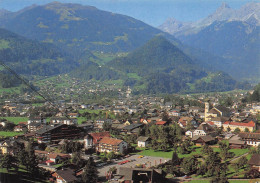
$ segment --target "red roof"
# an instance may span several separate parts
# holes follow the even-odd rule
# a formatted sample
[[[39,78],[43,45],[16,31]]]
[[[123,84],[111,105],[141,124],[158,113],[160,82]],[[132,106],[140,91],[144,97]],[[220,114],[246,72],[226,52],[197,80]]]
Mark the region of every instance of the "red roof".
[[[55,163],[53,161],[49,160],[47,160],[46,163]]]
[[[117,145],[121,143],[122,142],[124,141],[122,140],[117,139],[113,138],[105,137],[98,143],[102,144]]]
[[[255,122],[251,121],[247,123],[233,122],[226,121],[224,124],[229,125],[240,126],[251,127],[255,127]]]
[[[105,137],[110,137],[110,132],[106,132],[108,131],[104,132],[94,133],[90,133],[90,135],[93,139],[93,143],[96,144],[97,142]]]
[[[160,121],[156,122],[156,125],[164,125],[168,122],[164,121]]]
[[[210,121],[207,122],[207,123],[212,126],[215,126],[214,122]]]

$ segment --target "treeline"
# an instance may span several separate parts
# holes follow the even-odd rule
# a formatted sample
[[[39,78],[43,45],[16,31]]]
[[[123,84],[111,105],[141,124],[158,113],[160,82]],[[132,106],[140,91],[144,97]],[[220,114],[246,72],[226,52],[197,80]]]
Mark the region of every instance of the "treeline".
[[[0,51],[0,61],[3,62],[17,72],[21,74],[36,75],[46,75],[44,76],[54,75],[62,73],[67,72],[76,67],[77,65],[70,56],[54,46],[46,43],[42,43],[24,38],[6,30],[0,28],[0,41],[5,45]]]
[[[246,102],[260,102],[260,83],[254,87],[254,90],[252,94],[249,94],[241,101]]]

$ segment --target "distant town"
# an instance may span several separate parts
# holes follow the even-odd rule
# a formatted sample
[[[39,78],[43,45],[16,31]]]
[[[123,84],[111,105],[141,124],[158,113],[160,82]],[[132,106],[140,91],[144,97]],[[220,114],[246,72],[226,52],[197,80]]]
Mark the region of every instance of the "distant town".
[[[253,94],[254,91],[236,91],[223,93],[184,95],[167,95],[163,97],[153,96],[133,96],[130,87],[123,89],[117,89],[117,99],[112,100],[105,105],[101,103],[82,103],[73,101],[67,102],[62,100],[32,104],[21,103],[19,99],[4,101],[1,107],[0,137],[1,168],[1,179],[11,181],[16,180],[36,180],[42,182],[130,182],[148,180],[145,182],[167,182],[197,180],[216,180],[226,181],[234,179],[243,179],[247,180],[259,177],[260,141],[259,122],[260,102],[244,102],[247,95]],[[90,181],[91,177],[96,179]],[[25,98],[20,98],[23,102]]]

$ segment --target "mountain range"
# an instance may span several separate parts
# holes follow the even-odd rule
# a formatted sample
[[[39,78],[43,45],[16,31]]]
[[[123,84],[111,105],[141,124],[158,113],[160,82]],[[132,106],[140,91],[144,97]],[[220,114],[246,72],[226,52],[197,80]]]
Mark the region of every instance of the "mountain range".
[[[256,82],[260,82],[260,54],[259,50],[260,46],[260,3],[249,3],[236,10],[231,9],[225,2],[214,13],[203,19],[196,22],[181,22],[174,19],[170,19],[160,26],[159,28],[175,36],[185,44],[194,48],[197,48],[208,54],[220,59],[212,59],[210,65],[215,66],[217,70],[221,70],[229,73],[234,77],[238,79],[251,79]],[[209,65],[206,62],[205,65]]]
[[[59,74],[67,73],[71,76],[86,80],[94,79],[99,81],[118,80],[124,85],[133,87],[136,93],[162,93],[220,91],[231,90],[237,88],[243,88],[243,84],[235,80],[224,72],[219,71],[224,62],[230,63],[230,61],[213,53],[209,53],[201,48],[194,48],[181,43],[172,35],[155,28],[128,16],[103,11],[91,6],[84,6],[77,4],[66,4],[55,2],[49,4],[40,6],[33,5],[17,12],[0,11],[0,23],[2,34],[0,41],[0,54],[1,60],[8,64],[17,72],[21,74],[47,76],[51,76]],[[102,58],[99,58],[97,53],[118,53],[124,51],[126,56],[117,58],[103,62]],[[220,53],[221,49],[216,48]]]
[[[8,16],[0,16],[0,26],[21,35],[31,39],[35,39],[44,42],[52,43],[58,46],[80,54],[86,50],[109,52],[128,52],[138,47],[155,36],[159,34],[167,36],[172,41],[178,42],[173,36],[133,18],[127,16],[104,11],[103,11],[91,6],[85,6],[78,4],[65,4],[56,2],[41,6],[33,6],[17,12],[8,14]]]

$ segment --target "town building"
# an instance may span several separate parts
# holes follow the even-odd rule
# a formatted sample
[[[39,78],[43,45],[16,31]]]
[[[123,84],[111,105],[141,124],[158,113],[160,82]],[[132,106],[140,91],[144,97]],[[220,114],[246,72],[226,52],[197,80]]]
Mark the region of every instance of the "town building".
[[[127,149],[127,143],[125,141],[113,138],[108,137],[104,137],[103,139],[99,141],[98,146],[96,148],[97,151],[100,152],[112,152],[119,153],[123,154]]]

